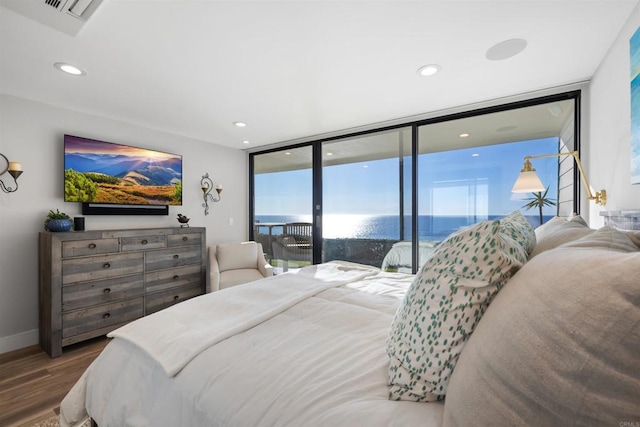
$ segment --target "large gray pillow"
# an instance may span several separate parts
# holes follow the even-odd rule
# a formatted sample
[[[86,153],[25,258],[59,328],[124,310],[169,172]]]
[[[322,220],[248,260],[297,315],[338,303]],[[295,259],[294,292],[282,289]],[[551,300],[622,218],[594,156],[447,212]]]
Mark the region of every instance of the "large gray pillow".
[[[618,426],[623,422],[639,422],[640,413],[640,253],[637,246],[623,233],[609,228],[604,228],[590,235],[544,252],[527,262],[498,294],[487,310],[461,355],[451,378],[445,403],[444,426],[516,426],[520,425],[551,426]]]
[[[556,217],[539,227],[535,229],[536,241],[536,246],[530,254],[531,258],[543,252],[557,247],[561,245],[586,236],[592,234],[595,230],[591,229],[581,217],[577,216],[568,219]]]

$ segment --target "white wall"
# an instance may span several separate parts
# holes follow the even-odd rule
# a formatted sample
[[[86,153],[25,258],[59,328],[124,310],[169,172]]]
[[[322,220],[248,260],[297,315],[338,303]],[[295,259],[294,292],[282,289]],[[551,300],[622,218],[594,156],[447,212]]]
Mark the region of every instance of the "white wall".
[[[122,228],[174,227],[179,225],[176,219],[177,212],[191,217],[190,225],[207,227],[207,244],[246,240],[248,235],[248,155],[242,151],[139,127],[125,123],[59,108],[6,95],[0,93],[0,153],[23,164],[24,174],[18,179],[19,189],[14,193],[7,194],[0,191],[0,353],[38,343],[38,259],[37,252],[38,232],[42,230],[45,216],[50,209],[59,209],[73,217],[81,215],[81,204],[63,202],[63,137],[65,133],[96,139],[144,147],[183,155],[183,206],[170,207],[169,216],[86,216],[86,228],[90,230]],[[221,202],[212,204],[208,217],[203,213],[200,180],[207,171],[216,183],[224,185]],[[13,184],[12,178],[7,174],[1,176],[6,183]],[[229,226],[229,218],[233,218],[233,225]]]
[[[592,79],[587,96],[587,108],[583,115],[585,121],[583,147],[583,157],[586,161],[585,168],[591,186],[597,191],[603,189],[607,191],[607,203],[605,207],[597,206],[592,202],[589,203],[589,224],[596,228],[605,224],[599,211],[624,210],[640,210],[640,185],[630,185],[630,72],[629,39],[640,25],[640,4],[634,10]]]

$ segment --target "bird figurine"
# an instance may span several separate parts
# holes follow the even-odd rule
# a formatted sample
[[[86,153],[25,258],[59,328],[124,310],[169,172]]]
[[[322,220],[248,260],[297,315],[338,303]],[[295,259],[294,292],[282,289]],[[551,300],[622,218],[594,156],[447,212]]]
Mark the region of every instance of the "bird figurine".
[[[187,223],[189,222],[190,218],[181,214],[178,214],[177,217],[179,223],[183,224],[185,224],[180,226],[184,227],[188,227],[188,225]]]

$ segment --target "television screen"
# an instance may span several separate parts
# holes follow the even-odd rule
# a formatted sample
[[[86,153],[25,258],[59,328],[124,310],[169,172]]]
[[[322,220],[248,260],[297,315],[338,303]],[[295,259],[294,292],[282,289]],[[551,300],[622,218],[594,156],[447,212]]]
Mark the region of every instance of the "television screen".
[[[89,139],[70,135],[64,135],[64,190],[66,202],[78,202],[123,205],[182,205],[182,157],[178,155],[125,145]]]

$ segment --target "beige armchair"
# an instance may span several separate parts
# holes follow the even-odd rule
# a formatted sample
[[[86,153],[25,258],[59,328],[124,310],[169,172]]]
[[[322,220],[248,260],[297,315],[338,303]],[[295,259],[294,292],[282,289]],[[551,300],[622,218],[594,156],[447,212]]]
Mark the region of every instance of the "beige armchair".
[[[249,242],[220,244],[216,246],[209,247],[210,279],[210,287],[212,292],[232,286],[253,281],[273,275],[273,268],[266,260],[264,256],[262,245],[253,241]]]

